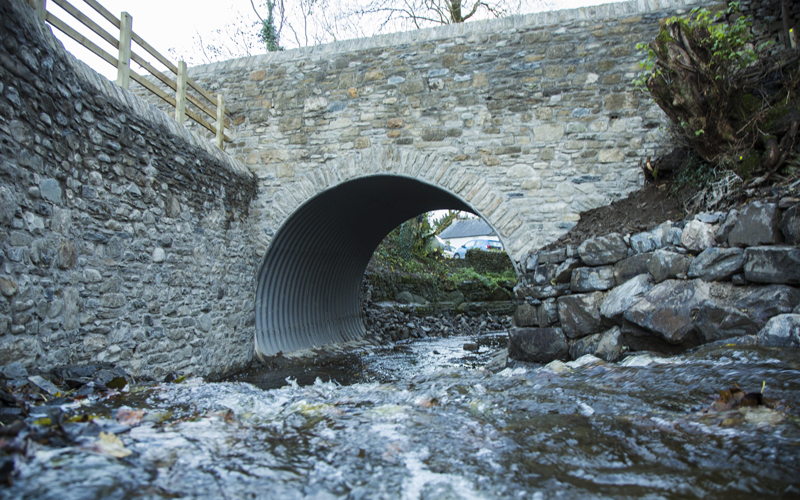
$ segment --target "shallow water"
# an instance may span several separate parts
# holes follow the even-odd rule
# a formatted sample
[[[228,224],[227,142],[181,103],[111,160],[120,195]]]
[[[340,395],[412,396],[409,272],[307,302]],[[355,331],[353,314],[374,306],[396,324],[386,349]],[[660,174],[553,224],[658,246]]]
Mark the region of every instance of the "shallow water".
[[[359,381],[344,386],[332,380],[303,386],[293,382],[269,391],[244,382],[207,383],[198,379],[151,387],[136,395],[118,394],[112,404],[146,408],[145,422],[129,428],[109,419],[87,424],[65,424],[63,432],[79,438],[70,444],[31,445],[27,458],[18,457],[12,488],[0,489],[3,498],[173,498],[456,499],[529,498],[533,499],[640,498],[800,498],[800,350],[774,350],[738,347],[708,347],[676,358],[632,357],[617,365],[594,362],[518,367],[495,374],[471,367],[489,358],[488,347],[475,354],[460,349],[466,338],[428,340],[361,358],[347,370]],[[735,384],[747,391],[763,391],[773,406],[705,414],[714,394]],[[97,443],[100,430],[115,433],[130,455],[117,459]]]

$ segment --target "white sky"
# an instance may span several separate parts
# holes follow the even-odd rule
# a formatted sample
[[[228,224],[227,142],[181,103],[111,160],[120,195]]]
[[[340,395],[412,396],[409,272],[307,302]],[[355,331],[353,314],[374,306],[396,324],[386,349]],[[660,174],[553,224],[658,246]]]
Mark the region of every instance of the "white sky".
[[[257,21],[250,5],[250,0],[229,0],[225,2],[202,0],[99,0],[102,5],[118,18],[123,11],[127,11],[133,18],[133,30],[163,55],[174,62],[175,58],[169,51],[174,48],[178,56],[187,60],[198,59],[192,39],[198,34],[209,34],[214,30],[235,22],[238,16]],[[102,74],[111,79],[116,79],[116,70],[54,28],[54,33],[63,41],[68,50]],[[48,10],[70,26],[89,37],[109,53],[116,57],[118,51],[89,32],[77,21],[52,2],[47,2]],[[116,29],[99,16],[86,4],[79,0],[70,0],[73,5],[90,17],[118,39]],[[555,0],[557,10],[606,3],[611,0]],[[134,51],[152,63],[154,59],[134,47]],[[257,7],[263,0],[254,0]]]

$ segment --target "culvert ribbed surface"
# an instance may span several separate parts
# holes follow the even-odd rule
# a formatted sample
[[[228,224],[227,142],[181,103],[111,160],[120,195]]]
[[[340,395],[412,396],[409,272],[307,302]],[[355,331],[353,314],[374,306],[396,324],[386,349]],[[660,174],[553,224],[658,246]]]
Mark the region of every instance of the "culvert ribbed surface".
[[[402,222],[427,211],[442,209],[473,211],[461,199],[435,186],[410,178],[388,175],[377,175],[350,181],[322,192],[302,205],[286,221],[273,238],[259,272],[256,295],[256,346],[260,354],[267,355],[360,338],[365,334],[360,301],[360,289],[364,272],[373,252],[384,237]]]

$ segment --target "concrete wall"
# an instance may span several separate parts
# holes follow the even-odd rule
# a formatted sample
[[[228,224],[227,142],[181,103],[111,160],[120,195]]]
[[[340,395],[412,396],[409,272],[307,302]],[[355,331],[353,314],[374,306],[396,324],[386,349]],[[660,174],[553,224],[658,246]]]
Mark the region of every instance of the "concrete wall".
[[[147,103],[109,83],[68,54],[22,0],[0,1],[0,300],[0,366],[14,361],[44,369],[60,364],[105,361],[117,363],[135,375],[159,376],[178,371],[205,374],[230,370],[248,362],[252,358],[254,327],[253,297],[256,262],[250,246],[250,204],[255,192],[254,178],[248,170]]]

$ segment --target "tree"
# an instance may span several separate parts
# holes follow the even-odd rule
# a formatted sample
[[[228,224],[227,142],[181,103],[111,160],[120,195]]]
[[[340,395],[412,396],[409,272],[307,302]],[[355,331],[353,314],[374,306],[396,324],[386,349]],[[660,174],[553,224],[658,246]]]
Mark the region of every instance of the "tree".
[[[648,92],[671,120],[678,133],[699,156],[709,163],[734,172],[745,180],[753,178],[750,185],[762,183],[779,169],[792,153],[800,122],[800,101],[797,96],[800,85],[800,73],[796,70],[800,54],[796,51],[779,51],[769,54],[764,46],[757,49],[753,47],[749,18],[739,14],[734,7],[713,14],[706,9],[695,9],[688,18],[672,18],[662,25],[656,39],[640,48],[647,48],[648,58],[642,63],[645,71],[635,83]]]

